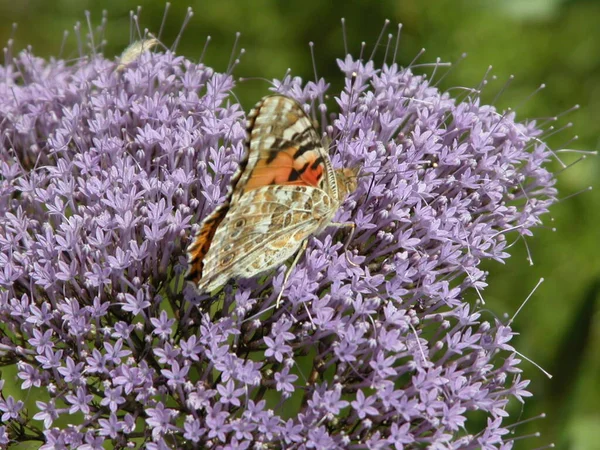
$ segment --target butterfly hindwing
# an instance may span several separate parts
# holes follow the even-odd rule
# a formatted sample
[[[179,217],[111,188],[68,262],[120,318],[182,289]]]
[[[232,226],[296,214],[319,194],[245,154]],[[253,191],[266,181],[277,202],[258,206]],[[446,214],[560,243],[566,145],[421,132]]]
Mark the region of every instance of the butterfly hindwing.
[[[324,191],[302,186],[289,186],[264,187],[251,191],[244,195],[244,206],[232,208],[214,237],[213,246],[206,258],[206,270],[200,286],[209,291],[226,282],[228,278],[247,278],[276,267],[295,253],[304,239],[316,232],[322,222],[315,219],[312,206],[314,199],[323,197]]]
[[[196,235],[194,241],[188,248],[188,256],[189,268],[186,275],[186,279],[195,283],[199,282],[203,275],[203,271],[205,263],[204,259],[209,250],[218,227],[225,217],[229,209],[230,204],[229,199],[213,211],[203,222],[200,229]]]

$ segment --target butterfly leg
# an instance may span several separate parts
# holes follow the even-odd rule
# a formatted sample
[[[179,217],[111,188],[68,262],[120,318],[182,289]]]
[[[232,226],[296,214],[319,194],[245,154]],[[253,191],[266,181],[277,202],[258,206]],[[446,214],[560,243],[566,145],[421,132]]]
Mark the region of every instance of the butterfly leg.
[[[332,223],[332,225],[338,228],[350,228],[350,233],[344,244],[343,250],[346,257],[347,262],[354,267],[358,267],[358,265],[349,259],[348,254],[348,247],[353,238],[356,228],[356,224],[351,222],[346,222],[342,223]]]
[[[292,263],[286,272],[284,278],[281,289],[277,298],[276,303],[276,308],[279,308],[281,301],[282,296],[284,292],[287,282],[290,276],[292,271],[296,265],[302,255],[306,249],[308,243],[308,239],[305,239],[302,243]]]

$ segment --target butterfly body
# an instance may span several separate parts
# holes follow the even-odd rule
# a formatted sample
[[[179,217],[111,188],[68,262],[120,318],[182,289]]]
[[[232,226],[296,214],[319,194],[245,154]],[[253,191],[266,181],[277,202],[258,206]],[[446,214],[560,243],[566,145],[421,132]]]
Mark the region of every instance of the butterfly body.
[[[225,202],[204,220],[194,241],[188,249],[190,267],[187,278],[196,283],[200,291],[211,292],[233,278],[249,278],[279,266],[297,252],[311,235],[320,233],[329,225],[347,194],[356,188],[356,174],[350,169],[333,170],[328,154],[322,146],[314,126],[296,101],[281,95],[272,95],[261,100],[248,116],[247,153],[232,181],[231,189]]]

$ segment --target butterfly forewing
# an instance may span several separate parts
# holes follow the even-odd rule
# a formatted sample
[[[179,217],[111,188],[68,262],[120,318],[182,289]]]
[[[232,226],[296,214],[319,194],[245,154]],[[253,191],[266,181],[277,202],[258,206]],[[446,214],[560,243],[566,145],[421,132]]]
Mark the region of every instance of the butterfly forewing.
[[[305,185],[318,187],[327,169],[325,161],[328,156],[311,121],[296,101],[280,95],[265,97],[248,116],[248,129],[249,143],[248,168],[242,176],[240,182],[244,187],[238,191],[240,195],[250,190],[267,185]],[[327,176],[327,185],[332,181]]]

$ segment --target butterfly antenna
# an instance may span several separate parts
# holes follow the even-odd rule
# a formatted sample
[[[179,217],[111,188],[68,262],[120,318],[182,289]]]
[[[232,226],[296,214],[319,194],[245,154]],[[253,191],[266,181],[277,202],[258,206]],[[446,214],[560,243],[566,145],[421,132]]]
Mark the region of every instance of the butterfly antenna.
[[[372,176],[371,182],[369,186],[365,200],[365,202],[368,200],[370,193],[374,185],[376,173],[373,173]]]
[[[371,190],[374,184],[376,173],[368,174],[367,173],[363,174],[359,172],[354,176],[358,179],[362,175],[372,175],[372,179],[364,201],[363,200],[362,205],[365,205],[368,200]],[[350,213],[350,219],[352,220],[355,216],[358,210],[358,200]],[[346,251],[350,241],[350,240],[354,235],[356,229],[353,229],[349,238],[344,246]],[[348,260],[351,264],[355,264],[349,260]],[[353,223],[354,227],[356,225]]]

